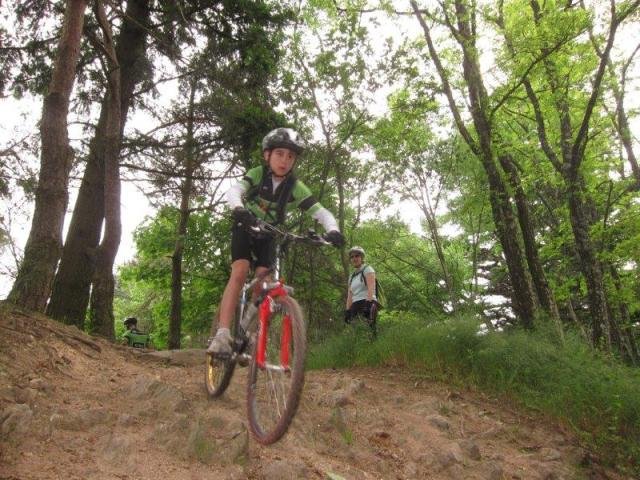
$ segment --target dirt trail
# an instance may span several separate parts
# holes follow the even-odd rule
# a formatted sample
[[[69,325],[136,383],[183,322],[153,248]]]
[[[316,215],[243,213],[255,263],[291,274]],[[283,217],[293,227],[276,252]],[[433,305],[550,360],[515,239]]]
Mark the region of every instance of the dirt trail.
[[[308,372],[300,409],[286,437],[274,446],[261,447],[247,433],[244,399],[246,369],[238,369],[229,389],[222,399],[210,402],[203,389],[203,351],[164,352],[154,357],[85,336],[77,330],[40,317],[33,317],[2,307],[0,313],[0,479],[248,479],[529,479],[620,479],[625,477],[599,467],[596,460],[580,447],[572,436],[542,419],[522,414],[478,393],[455,389],[420,378],[400,368]]]

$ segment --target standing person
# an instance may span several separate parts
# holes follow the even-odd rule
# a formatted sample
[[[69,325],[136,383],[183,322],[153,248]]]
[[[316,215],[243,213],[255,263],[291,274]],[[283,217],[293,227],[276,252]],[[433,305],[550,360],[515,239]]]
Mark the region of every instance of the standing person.
[[[371,329],[373,338],[377,336],[377,330],[376,323],[378,306],[376,294],[376,276],[375,271],[371,266],[364,263],[365,256],[365,252],[363,248],[359,246],[353,246],[349,251],[349,259],[354,270],[349,279],[346,306],[344,319],[346,323],[350,323],[355,317],[359,315],[363,317]]]
[[[230,354],[232,350],[232,340],[230,328],[240,292],[249,272],[252,262],[255,256],[255,276],[263,276],[272,266],[275,259],[275,247],[273,239],[267,236],[255,237],[249,231],[250,227],[255,226],[257,218],[274,225],[283,223],[289,207],[297,207],[316,220],[320,222],[326,232],[325,238],[337,248],[344,243],[344,237],[340,232],[334,216],[315,199],[308,187],[294,177],[293,171],[296,161],[305,150],[305,143],[299,134],[291,128],[276,128],[267,134],[262,141],[262,153],[265,164],[247,171],[242,180],[230,188],[226,196],[228,205],[232,209],[233,219],[231,246],[232,255],[231,274],[221,299],[218,330],[209,345],[207,352],[219,355]],[[252,301],[248,308],[256,308]]]

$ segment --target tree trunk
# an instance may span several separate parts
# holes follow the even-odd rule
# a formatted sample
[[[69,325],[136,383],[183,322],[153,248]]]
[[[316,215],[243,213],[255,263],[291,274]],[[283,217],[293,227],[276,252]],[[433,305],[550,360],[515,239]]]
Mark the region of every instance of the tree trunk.
[[[463,38],[461,44],[463,51],[463,74],[467,84],[471,106],[471,113],[479,138],[480,158],[488,176],[493,216],[497,234],[503,249],[513,289],[513,308],[525,328],[532,328],[537,305],[519,242],[519,237],[509,194],[495,162],[495,155],[493,151],[491,125],[486,110],[488,103],[487,93],[483,83],[478,60],[479,56],[475,45],[471,25],[470,13],[462,1],[456,0],[455,4],[458,28]]]
[[[607,304],[603,270],[590,237],[590,227],[592,223],[583,179],[580,170],[589,138],[588,133],[591,118],[600,96],[600,90],[618,26],[624,19],[638,8],[638,2],[628,5],[625,11],[616,14],[615,3],[611,2],[611,17],[605,48],[598,53],[600,60],[592,84],[592,90],[581,117],[570,111],[570,95],[551,58],[548,47],[541,47],[541,52],[544,56],[543,63],[547,81],[557,113],[560,127],[559,149],[562,161],[558,157],[547,138],[546,127],[537,97],[530,85],[524,84],[535,111],[539,137],[542,149],[556,169],[562,176],[567,191],[569,214],[580,266],[586,281],[591,320],[591,340],[594,346],[600,346],[604,328],[609,349],[611,345],[611,335],[617,333],[611,330],[617,324],[611,316]],[[535,24],[540,24],[544,11],[537,0],[531,0],[529,5],[532,10]],[[579,127],[574,131],[572,122],[575,117],[579,120]]]
[[[597,259],[589,234],[590,226],[583,199],[584,193],[577,180],[567,179],[570,220],[578,254],[580,267],[586,281],[591,318],[591,341],[594,346],[598,346],[602,337],[603,327],[608,328],[609,321],[602,321],[608,319],[606,299],[601,265]]]
[[[103,44],[107,61],[107,80],[108,90],[105,141],[103,145],[105,162],[104,193],[105,226],[104,235],[96,253],[96,267],[93,279],[93,288],[91,292],[91,315],[92,331],[108,339],[114,339],[114,327],[113,306],[114,286],[113,267],[121,237],[120,189],[119,160],[121,126],[120,69],[112,41],[111,30],[101,0],[97,0],[95,6],[96,17],[103,33]]]
[[[182,263],[184,247],[190,213],[189,205],[192,191],[193,175],[196,164],[194,145],[194,113],[195,97],[198,79],[194,78],[192,83],[189,101],[186,140],[184,150],[184,180],[181,187],[181,199],[178,225],[176,229],[176,237],[172,259],[171,304],[171,312],[169,326],[168,345],[169,349],[179,349],[181,341],[181,328],[182,318],[181,314],[182,298]]]
[[[560,338],[564,337],[562,326],[558,309],[553,293],[550,288],[538,254],[538,248],[535,241],[535,235],[531,219],[527,198],[520,181],[520,178],[511,158],[509,155],[501,155],[499,158],[502,168],[507,174],[512,188],[515,193],[515,198],[520,228],[522,235],[527,262],[532,281],[536,291],[538,299],[544,309],[557,326]]]
[[[76,68],[79,56],[86,0],[71,0],[66,3],[64,22],[48,92],[44,99],[42,119],[40,129],[42,142],[41,165],[35,201],[35,206],[31,229],[25,248],[24,258],[20,266],[16,280],[8,297],[9,301],[21,306],[44,312],[51,290],[51,285],[62,248],[62,231],[68,200],[68,180],[73,154],[69,142],[67,127],[67,118],[71,91],[75,80]]]
[[[624,148],[627,155],[627,159],[631,167],[636,184],[636,188],[640,189],[640,170],[633,146],[633,138],[630,127],[624,104],[624,98],[623,93],[619,91],[616,84],[614,82],[614,93],[616,100],[617,107],[616,110],[616,120],[614,124],[619,135]]]
[[[100,238],[104,216],[104,147],[108,104],[105,97],[94,137],[91,142],[85,171],[77,198],[59,266],[55,279],[47,314],[66,323],[83,327],[90,293],[91,282],[95,266],[96,251]],[[144,68],[146,55],[145,49],[150,13],[149,0],[132,0],[127,2],[127,9],[117,43],[116,52],[121,69],[121,135],[123,130],[132,100],[135,86],[147,75]]]
[[[468,130],[459,112],[448,76],[433,44],[429,27],[426,23],[415,1],[411,0],[412,8],[423,29],[431,57],[442,81],[442,85],[457,127],[465,141],[483,165],[489,184],[489,196],[496,233],[504,254],[512,286],[512,305],[516,315],[525,328],[532,328],[537,305],[519,242],[519,237],[509,194],[499,171],[492,146],[492,137],[491,124],[486,110],[488,106],[488,96],[482,80],[481,70],[478,61],[479,57],[471,24],[473,12],[468,11],[465,4],[459,0],[455,0],[455,6],[457,23],[456,36],[463,53],[463,73],[471,107],[471,113],[478,138],[474,139]]]
[[[442,242],[435,213],[430,200],[428,187],[426,179],[419,178],[420,189],[423,193],[418,200],[419,204],[426,219],[429,231],[442,272],[446,288],[449,295],[449,299],[451,303],[452,311],[456,309],[458,301],[452,279],[447,266],[446,260],[442,246]]]
[[[624,325],[620,332],[621,340],[621,350],[629,362],[635,365],[638,365],[640,358],[636,341],[632,331],[633,327],[632,322],[627,304],[623,301],[620,301],[618,307],[620,311],[620,316],[624,324]],[[615,287],[619,297],[621,297],[622,285],[620,277],[616,269],[613,265],[609,265],[610,272]]]
[[[83,329],[90,292],[91,281],[95,267],[96,251],[100,238],[104,217],[104,145],[106,141],[104,127],[107,108],[103,106],[95,136],[92,140],[86,167],[77,198],[62,254],[59,267],[54,281],[51,299],[47,308],[48,315],[67,324],[75,325]]]

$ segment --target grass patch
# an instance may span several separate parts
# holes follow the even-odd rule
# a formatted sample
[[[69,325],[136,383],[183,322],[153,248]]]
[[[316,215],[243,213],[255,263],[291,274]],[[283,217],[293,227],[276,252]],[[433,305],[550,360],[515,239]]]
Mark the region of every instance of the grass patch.
[[[441,322],[428,324],[410,315],[398,312],[385,312],[381,315],[378,339],[372,342],[365,327],[347,328],[339,334],[311,347],[307,363],[308,369],[358,366],[407,365],[432,378],[456,384],[471,384],[487,392],[508,397],[527,407],[553,417],[571,426],[585,443],[610,465],[625,465],[636,474],[640,474],[640,371],[592,351],[575,335],[568,333],[562,344],[550,328],[541,327],[534,332],[515,331],[478,335],[478,322],[468,318],[450,318]]]

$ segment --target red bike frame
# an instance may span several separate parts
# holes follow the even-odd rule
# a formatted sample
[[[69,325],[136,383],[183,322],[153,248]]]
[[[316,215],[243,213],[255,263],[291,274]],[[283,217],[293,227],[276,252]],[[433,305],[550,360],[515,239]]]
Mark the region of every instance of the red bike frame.
[[[278,286],[270,290],[260,304],[259,309],[259,318],[260,326],[258,332],[256,359],[257,365],[263,370],[266,366],[266,354],[267,332],[271,314],[272,303],[275,297],[283,296],[287,296],[288,294],[282,281],[278,281]],[[283,320],[280,350],[280,367],[286,371],[289,371],[289,349],[292,333],[291,319],[288,314],[284,316]]]

